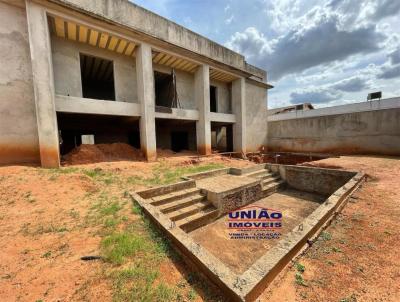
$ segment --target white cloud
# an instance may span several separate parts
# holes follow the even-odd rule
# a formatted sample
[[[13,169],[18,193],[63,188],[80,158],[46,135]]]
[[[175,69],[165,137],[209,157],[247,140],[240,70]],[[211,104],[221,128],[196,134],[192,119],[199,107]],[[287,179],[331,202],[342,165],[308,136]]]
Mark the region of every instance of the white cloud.
[[[382,20],[384,18],[394,16],[399,12],[400,12],[400,1],[396,0],[377,0],[379,1],[375,1],[375,10],[372,15],[372,19],[376,21]]]
[[[342,97],[342,93],[333,89],[328,88],[324,87],[311,87],[309,88],[295,91],[290,94],[290,103],[295,104],[309,102],[315,104],[324,104],[329,103]]]
[[[275,87],[270,93],[269,101],[276,105],[308,101],[323,105],[344,103],[364,100],[367,92],[382,88],[393,91],[394,83],[384,82],[388,77],[392,79],[400,77],[400,47],[399,20],[391,17],[400,11],[386,0],[333,0],[323,3],[312,0],[291,2],[287,0],[279,1],[265,1],[268,24],[266,28],[255,26],[233,34],[225,45],[245,55],[248,62],[267,69],[269,80],[272,80]],[[388,6],[394,11],[389,13]]]
[[[225,20],[225,24],[229,25],[230,24],[231,24],[234,19],[234,15],[231,15],[230,17]]]
[[[269,72],[271,79],[277,80],[288,74],[299,73],[304,71],[312,67],[345,59],[353,55],[370,53],[379,50],[380,44],[386,37],[382,34],[377,32],[374,25],[356,29],[352,31],[346,31],[338,29],[338,18],[334,15],[326,14],[320,11],[310,12],[314,19],[314,23],[308,21],[308,24],[303,24],[281,36],[276,39],[270,41],[260,32],[255,28],[249,28],[241,33],[235,33],[226,45],[246,55],[249,61],[266,68]]]
[[[271,21],[269,25],[274,31],[278,33],[282,33],[288,31],[296,22],[296,17],[299,12],[299,0],[292,1],[294,0],[274,0],[266,2],[266,7],[265,11],[268,17]]]
[[[369,88],[370,86],[370,80],[366,77],[357,75],[337,82],[332,85],[331,87],[338,90],[346,92],[356,92],[364,90]]]
[[[240,33],[241,32],[236,32],[226,44],[226,46],[245,55],[249,60],[257,60],[257,56],[261,54],[261,55],[268,54],[272,52],[270,45],[264,34],[257,29],[253,27],[248,27],[244,32]]]
[[[379,79],[391,79],[395,78],[400,77],[400,64],[393,66],[386,66],[382,68],[382,71],[378,76]]]

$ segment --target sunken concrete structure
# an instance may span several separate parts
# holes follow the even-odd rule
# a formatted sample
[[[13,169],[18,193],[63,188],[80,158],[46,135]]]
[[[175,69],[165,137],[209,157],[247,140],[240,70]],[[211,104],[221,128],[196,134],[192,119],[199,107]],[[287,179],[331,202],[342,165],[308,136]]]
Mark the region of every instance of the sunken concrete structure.
[[[40,162],[43,167],[59,167],[60,155],[69,151],[88,137],[95,143],[125,142],[141,149],[148,160],[155,160],[157,147],[177,150],[188,149],[197,150],[201,154],[210,154],[213,144],[229,151],[243,152],[255,151],[266,144],[267,135],[266,112],[267,89],[272,87],[266,83],[266,72],[246,63],[243,56],[189,30],[125,0],[95,0],[91,1],[69,0],[0,0],[0,164]],[[219,141],[226,136],[226,142]]]
[[[241,169],[231,168],[221,169],[187,176],[179,183],[147,189],[131,193],[133,200],[142,208],[144,212],[167,236],[189,265],[194,266],[218,286],[231,301],[255,301],[281,270],[312,243],[323,229],[344,206],[351,195],[365,180],[365,174],[349,171],[290,165],[260,164]],[[280,218],[261,216],[254,217],[248,214],[258,210],[280,213]],[[248,213],[240,218],[230,214],[243,212]],[[272,226],[277,220],[279,225]],[[259,229],[263,223],[267,224]]]

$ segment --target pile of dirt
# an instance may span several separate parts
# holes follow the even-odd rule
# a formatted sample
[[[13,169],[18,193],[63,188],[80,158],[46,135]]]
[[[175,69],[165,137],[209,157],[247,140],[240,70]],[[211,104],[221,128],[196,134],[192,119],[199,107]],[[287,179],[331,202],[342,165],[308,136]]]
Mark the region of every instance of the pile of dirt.
[[[113,143],[111,144],[99,144],[91,145],[83,144],[80,146],[75,148],[70,152],[63,157],[63,163],[66,165],[87,164],[92,163],[112,161],[118,161],[129,160],[138,161],[144,159],[143,155],[141,151],[127,144],[123,143]]]

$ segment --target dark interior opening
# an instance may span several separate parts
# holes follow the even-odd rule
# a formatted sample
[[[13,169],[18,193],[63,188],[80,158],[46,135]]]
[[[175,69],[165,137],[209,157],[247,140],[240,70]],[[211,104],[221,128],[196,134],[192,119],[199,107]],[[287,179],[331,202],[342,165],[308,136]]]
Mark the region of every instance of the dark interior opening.
[[[196,137],[196,122],[192,121],[177,120],[171,119],[156,119],[156,142],[157,148],[162,149],[166,149],[171,150],[175,152],[179,152],[185,150],[193,151],[197,150]]]
[[[65,155],[75,148],[82,144],[82,135],[94,135],[94,144],[126,143],[138,149],[140,148],[140,135],[138,118],[132,117],[113,116],[101,115],[79,114],[57,113],[57,118],[60,137],[60,151],[61,155]]]
[[[210,112],[217,112],[217,87],[213,86],[210,86]]]
[[[80,54],[80,63],[81,71],[82,89],[83,97],[86,98],[115,101],[115,89],[114,85],[113,62],[109,60],[83,54]]]
[[[220,152],[233,152],[233,129],[232,124],[227,124],[215,122],[211,122],[211,146],[213,150]]]
[[[173,76],[170,74],[163,73],[156,71],[154,71],[155,87],[155,102],[156,106],[168,107],[172,107],[174,90],[173,83]]]
[[[183,150],[189,150],[189,143],[188,136],[188,132],[184,131],[172,131],[171,134],[171,150],[175,152],[179,152]]]

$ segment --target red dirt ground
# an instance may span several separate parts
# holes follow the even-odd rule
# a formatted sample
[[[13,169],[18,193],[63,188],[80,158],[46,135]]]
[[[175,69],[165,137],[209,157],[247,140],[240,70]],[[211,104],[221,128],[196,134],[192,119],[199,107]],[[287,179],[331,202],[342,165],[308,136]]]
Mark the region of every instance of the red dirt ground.
[[[0,301],[111,301],[111,284],[102,277],[103,265],[101,261],[81,261],[80,256],[99,254],[100,228],[87,223],[85,219],[96,200],[94,199],[104,187],[89,177],[80,173],[69,172],[64,174],[50,170],[27,166],[0,166]],[[175,167],[195,165],[199,163],[218,163],[228,166],[242,167],[253,164],[247,161],[215,156],[199,158],[188,152],[176,154],[166,151],[161,153],[157,162],[149,163],[142,161],[121,161],[69,166],[63,170],[73,168],[96,169],[124,178],[132,177],[150,177],[154,167],[163,164]],[[168,258],[162,266],[163,276],[169,284],[176,285],[180,279],[185,279],[187,272],[181,264],[175,264]],[[113,184],[106,187],[117,198],[123,198],[123,192],[128,189],[138,189],[144,186],[139,184],[123,189]],[[139,218],[132,213],[131,206],[127,206],[123,213],[131,221]],[[197,300],[202,301],[199,291]]]
[[[306,286],[295,284],[296,267],[285,268],[260,298],[260,301],[341,301],[345,302],[364,301],[400,301],[400,262],[399,258],[400,238],[399,220],[400,216],[400,158],[360,156],[343,157],[327,159],[306,164],[324,167],[342,167],[348,170],[357,170],[369,174],[368,180],[349,202],[341,213],[326,230],[331,236],[331,240],[319,240],[301,257],[296,260],[306,267],[303,276]]]
[[[56,177],[46,170],[27,166],[0,167],[0,301],[35,301],[41,299],[45,301],[111,301],[111,284],[100,276],[103,269],[101,262],[82,262],[80,256],[98,254],[100,238],[97,226],[85,225],[83,219],[92,205],[85,196],[103,189],[87,176],[74,173],[60,174]],[[304,279],[307,287],[295,284],[295,267],[286,268],[262,295],[259,301],[400,301],[399,228],[400,206],[400,160],[396,158],[352,156],[321,160],[314,163],[354,170],[360,170],[369,174],[370,178],[356,194],[356,198],[347,204],[343,211],[326,230],[332,236],[332,240],[316,242],[298,261],[305,265]],[[137,176],[149,176],[153,168],[161,162],[175,166],[190,165],[200,160],[196,157],[187,153],[181,157],[173,156],[161,157],[157,163],[126,161],[100,163],[78,166],[88,169],[98,168],[115,173],[122,177]],[[168,259],[161,266],[162,277],[170,284],[175,284],[183,278],[187,279],[190,270],[181,263]],[[199,159],[203,162],[216,162],[231,166],[246,166],[249,162],[216,156]],[[196,301],[207,301],[200,289],[196,289]],[[123,190],[116,186],[109,189],[122,198]],[[138,218],[128,210],[126,214],[131,221]],[[138,189],[140,185],[130,188]]]

